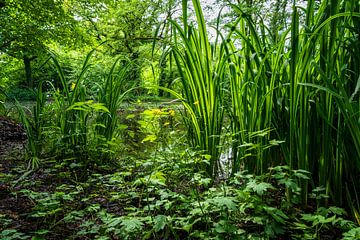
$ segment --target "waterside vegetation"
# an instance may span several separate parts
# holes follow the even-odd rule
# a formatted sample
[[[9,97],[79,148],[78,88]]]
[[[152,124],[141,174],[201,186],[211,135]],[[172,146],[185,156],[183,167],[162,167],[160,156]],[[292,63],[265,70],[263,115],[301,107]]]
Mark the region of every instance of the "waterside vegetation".
[[[255,21],[255,16],[239,4],[228,4],[233,12],[233,20],[223,25],[219,17],[215,23],[216,37],[211,39],[199,0],[183,1],[181,21],[170,19],[164,28],[169,30],[169,37],[164,41],[155,37],[148,51],[151,59],[159,61],[159,69],[151,62],[147,72],[152,78],[173,77],[171,84],[164,86],[151,79],[143,86],[129,83],[139,69],[140,63],[132,58],[121,56],[114,59],[106,70],[96,69],[97,58],[106,42],[91,50],[76,73],[69,74],[56,53],[49,51],[44,65],[56,72],[56,82],[42,78],[34,88],[35,104],[30,110],[15,101],[16,111],[8,112],[4,106],[6,91],[0,93],[0,111],[19,119],[27,136],[26,153],[22,156],[4,155],[5,161],[0,162],[0,205],[6,206],[15,201],[15,208],[0,207],[0,239],[93,239],[355,239],[360,238],[360,116],[360,34],[360,2],[355,0],[307,1],[306,7],[300,7],[293,1],[288,27],[275,31],[262,19]],[[146,93],[170,93],[171,98],[151,106],[140,100]],[[101,71],[100,79],[95,84],[89,81]],[[192,7],[196,22],[190,18],[189,3]],[[156,33],[162,30],[162,25],[156,29]]]

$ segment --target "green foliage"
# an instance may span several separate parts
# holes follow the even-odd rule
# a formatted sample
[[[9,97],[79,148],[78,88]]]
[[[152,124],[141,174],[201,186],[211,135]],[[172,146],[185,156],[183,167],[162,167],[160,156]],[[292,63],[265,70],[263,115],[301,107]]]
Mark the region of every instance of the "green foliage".
[[[302,214],[301,219],[305,221],[299,223],[295,223],[295,228],[300,229],[304,232],[302,236],[304,240],[305,239],[321,239],[322,232],[324,232],[329,229],[336,227],[340,229],[350,229],[354,227],[354,223],[348,220],[343,219],[343,217],[346,213],[344,210],[336,207],[330,207],[328,208],[320,208],[313,214]],[[310,222],[311,226],[308,226]],[[343,235],[346,236],[346,233]]]
[[[267,183],[256,183],[256,181],[249,181],[251,182],[247,183],[247,189],[252,190],[250,191],[256,192],[259,196],[260,194],[260,196],[264,194],[264,191],[265,193],[267,189],[271,189],[273,188],[271,184]]]
[[[75,26],[76,22],[64,7],[64,1],[55,1],[51,0],[30,2],[26,1],[22,1],[5,0],[5,6],[0,9],[0,16],[2,20],[0,24],[0,37],[1,41],[0,48],[0,52],[23,62],[22,66],[24,70],[20,79],[10,79],[11,83],[20,82],[28,87],[33,88],[37,85],[33,75],[34,63],[37,59],[42,59],[42,55],[46,55],[47,45],[51,42],[69,43],[74,42],[73,34],[77,33]],[[5,79],[2,76],[1,80]]]
[[[23,67],[20,61],[4,54],[0,54],[0,63],[1,67],[0,76],[0,88],[1,90],[7,92],[10,88],[15,86],[22,77],[23,76],[22,71],[23,71]]]
[[[354,228],[343,234],[343,240],[358,239],[360,238],[360,227],[356,227],[358,228]]]
[[[18,230],[12,229],[7,229],[3,230],[0,234],[1,239],[7,240],[22,239],[28,239],[28,236],[23,233],[16,231]]]
[[[113,67],[108,76],[108,80],[104,83],[99,96],[99,102],[97,103],[92,100],[86,100],[90,97],[86,90],[85,79],[90,68],[90,58],[94,51],[93,49],[87,56],[85,60],[81,71],[74,81],[67,81],[64,72],[55,56],[52,57],[58,72],[62,87],[61,91],[54,89],[53,97],[54,99],[54,112],[56,127],[60,136],[59,142],[54,144],[60,144],[56,146],[65,158],[69,153],[71,157],[76,156],[86,163],[89,160],[87,155],[89,154],[92,146],[92,141],[96,141],[102,137],[107,141],[112,141],[112,137],[115,131],[116,117],[116,110],[122,99],[120,87],[113,86],[113,81],[118,80],[121,82],[123,74],[114,78],[113,74],[117,61],[115,62]],[[95,131],[95,138],[91,138],[93,129],[104,129],[106,132]],[[92,118],[96,119],[95,123],[89,124]]]
[[[253,14],[249,14],[239,5],[232,5],[233,10],[238,13],[238,19],[228,25],[229,33],[221,44],[210,48],[204,28],[204,21],[199,10],[199,1],[193,2],[197,18],[199,33],[186,24],[187,13],[184,9],[184,29],[175,26],[180,34],[174,41],[178,66],[184,83],[183,88],[188,121],[192,127],[189,134],[194,146],[206,151],[212,156],[211,162],[216,162],[219,156],[211,152],[211,143],[206,141],[214,141],[221,132],[223,117],[217,117],[214,125],[206,113],[217,113],[210,116],[222,116],[222,110],[226,108],[231,132],[230,136],[232,175],[244,168],[251,172],[262,173],[269,167],[281,163],[289,165],[291,169],[299,168],[312,172],[315,185],[324,186],[327,194],[340,205],[347,201],[356,216],[358,204],[354,205],[350,199],[357,198],[358,187],[351,186],[351,194],[346,184],[359,174],[358,133],[358,101],[357,97],[358,91],[359,62],[358,57],[350,48],[358,46],[359,40],[352,40],[356,34],[354,30],[359,24],[359,2],[324,1],[317,7],[315,1],[308,1],[302,13],[294,1],[290,27],[278,34],[270,32],[264,22],[255,23]],[[301,178],[302,203],[306,206],[310,179]],[[219,85],[229,87],[229,92],[223,92],[222,86],[216,93],[218,99],[226,98],[230,101],[214,101],[209,97]],[[218,75],[223,82],[212,87],[208,79],[215,79]],[[204,126],[219,130],[210,135]],[[199,135],[206,136],[206,140],[197,140]],[[300,21],[300,16],[303,12],[305,17],[304,22]],[[205,103],[197,100],[203,97]],[[217,141],[216,148],[221,144]],[[194,103],[200,103],[196,108]]]
[[[1,51],[22,58],[22,54],[29,52],[35,53],[44,42],[53,37],[52,34],[60,33],[65,34],[70,29],[66,28],[74,21],[69,18],[64,10],[62,1],[54,1],[50,0],[46,1],[37,1],[32,3],[32,4],[26,1],[21,1],[5,0],[5,7],[0,9],[1,18],[4,20],[1,23],[1,29],[0,36],[2,40],[2,43],[0,47]],[[55,28],[50,26],[58,26]]]
[[[206,173],[193,168],[194,164],[205,157],[201,154],[168,143],[178,140],[174,135],[172,139],[166,138],[169,151],[162,144],[158,144],[157,151],[143,159],[124,161],[119,168],[107,173],[90,173],[87,178],[76,179],[78,169],[69,167],[66,163],[44,160],[48,170],[42,173],[41,178],[35,181],[37,172],[24,177],[12,193],[18,199],[28,199],[30,209],[20,217],[31,220],[36,231],[25,234],[35,237],[50,238],[58,231],[65,231],[63,237],[78,238],[111,239],[115,238],[128,239],[142,238],[147,239],[224,239],[282,238],[291,236],[293,239],[320,238],[330,233],[344,233],[344,237],[355,235],[357,231],[349,231],[355,226],[353,222],[346,220],[346,212],[339,207],[319,208],[313,212],[309,211],[304,212],[299,207],[300,189],[298,184],[299,180],[308,178],[309,172],[302,170],[292,170],[286,166],[280,166],[270,169],[265,175],[257,176],[243,172],[236,174],[225,182],[217,184],[210,178],[206,178]],[[21,237],[20,231],[4,231],[14,225],[19,219],[10,217],[6,214],[0,216],[0,221],[6,224],[1,235]],[[54,184],[47,190],[41,190],[49,178]],[[288,201],[288,189],[292,189],[291,201]],[[161,137],[155,141],[162,141]]]
[[[36,99],[36,94],[33,89],[26,88],[22,87],[16,87],[18,88],[14,88],[8,91],[7,94],[8,98],[13,99],[15,99],[19,101],[35,101]]]
[[[84,10],[77,21],[85,26],[90,22],[98,38],[115,40],[103,43],[98,49],[102,51],[111,50],[113,55],[120,50],[112,46],[118,42],[122,52],[127,51],[131,64],[122,55],[109,65],[109,60],[93,60],[97,54],[94,50],[89,53],[81,67],[77,61],[67,59],[64,66],[54,54],[50,55],[59,77],[45,82],[41,81],[36,90],[36,105],[30,113],[18,104],[18,111],[29,139],[27,144],[31,168],[36,168],[41,159],[42,167],[33,172],[16,169],[13,174],[25,173],[15,181],[12,173],[1,177],[10,183],[0,185],[6,199],[23,201],[26,210],[20,215],[5,212],[0,214],[1,231],[0,236],[5,239],[24,238],[54,238],[53,234],[64,231],[68,238],[107,239],[269,239],[280,238],[307,239],[322,239],[330,235],[336,238],[356,238],[359,232],[342,206],[346,206],[359,222],[359,188],[355,181],[360,171],[359,98],[359,41],[357,31],[360,17],[358,1],[322,1],[317,10],[315,1],[308,1],[304,10],[293,3],[291,24],[288,29],[274,34],[268,30],[265,21],[257,20],[240,5],[231,5],[239,18],[229,24],[227,36],[223,36],[218,18],[216,41],[211,44],[199,0],[192,0],[198,25],[188,24],[188,1],[183,1],[182,25],[171,19],[172,45],[161,58],[169,57],[171,72],[174,59],[178,69],[178,82],[182,85],[174,90],[162,87],[156,88],[171,93],[183,103],[179,108],[136,105],[133,110],[123,109],[121,104],[133,81],[138,81],[141,71],[149,78],[151,67],[155,84],[158,73],[153,61],[146,67],[142,58],[148,54],[149,45],[140,46],[138,34],[144,34],[146,39],[151,32],[151,25],[159,13],[155,6],[162,6],[162,2],[135,1],[118,3],[125,8],[120,11],[113,1],[94,1],[74,2],[78,10]],[[11,8],[0,7],[0,14],[25,13],[19,17],[31,25],[37,21],[37,16],[30,16],[13,1],[5,1]],[[32,222],[35,230],[24,234],[16,220]],[[62,1],[54,3],[60,10],[71,11]],[[51,101],[47,101],[44,89],[49,84]],[[31,61],[30,52],[20,52],[26,61]],[[47,39],[45,35],[34,40],[41,45]],[[31,41],[22,49],[39,46]],[[183,125],[177,123],[178,112],[182,115]],[[112,28],[119,29],[109,35],[103,34]],[[226,153],[231,156],[222,161],[218,160]],[[8,34],[0,29],[0,39]],[[19,49],[6,48],[7,54]],[[20,39],[14,46],[21,48],[21,43]],[[8,87],[8,79],[1,86]],[[182,140],[185,133],[189,141]],[[155,16],[146,15],[150,10]],[[304,25],[300,19],[304,13]],[[153,43],[153,54],[157,46]]]
[[[0,114],[2,115],[6,115],[5,101],[5,97],[1,91],[0,94]]]
[[[97,128],[97,133],[105,138],[106,141],[111,141],[115,135],[118,123],[117,112],[120,107],[120,105],[125,96],[127,92],[132,91],[129,89],[125,92],[123,92],[123,82],[125,78],[125,75],[130,64],[123,66],[120,70],[116,71],[116,66],[120,58],[116,60],[111,69],[104,84],[104,87],[100,87],[98,97],[99,104],[103,105],[104,110],[107,109],[96,119],[100,127]]]

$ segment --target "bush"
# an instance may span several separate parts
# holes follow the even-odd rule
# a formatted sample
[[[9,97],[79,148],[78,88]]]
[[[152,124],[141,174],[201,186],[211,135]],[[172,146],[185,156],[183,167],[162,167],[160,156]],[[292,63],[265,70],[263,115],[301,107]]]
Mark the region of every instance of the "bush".
[[[34,101],[36,100],[36,96],[35,92],[31,89],[26,87],[19,86],[11,89],[7,93],[8,98],[12,99],[16,99],[19,101]]]

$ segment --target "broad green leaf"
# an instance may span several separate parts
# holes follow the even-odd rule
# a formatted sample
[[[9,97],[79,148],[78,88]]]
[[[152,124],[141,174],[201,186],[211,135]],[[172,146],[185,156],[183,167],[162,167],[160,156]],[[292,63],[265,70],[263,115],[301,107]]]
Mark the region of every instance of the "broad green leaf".
[[[358,228],[354,228],[347,232],[343,234],[343,240],[347,240],[360,239],[360,227],[356,227]]]
[[[133,233],[142,229],[143,224],[142,220],[141,222],[138,218],[124,218],[126,219],[122,219],[121,223],[122,227],[121,229],[125,231],[127,233]]]
[[[330,206],[328,210],[333,213],[337,215],[346,215],[346,211],[342,208],[332,206],[331,208]]]
[[[166,178],[164,173],[160,171],[157,172],[151,175],[150,180],[152,184],[158,184],[164,186],[166,186]]]
[[[163,215],[157,215],[154,220],[154,228],[155,232],[160,232],[158,231],[163,230],[167,223],[167,217]]]
[[[103,103],[92,103],[94,104],[90,104],[89,106],[96,111],[100,112],[104,112],[109,113],[109,112],[108,108],[105,107]]]
[[[142,141],[143,142],[155,142],[157,140],[157,136],[156,135],[150,134],[151,135],[147,135]]]
[[[286,223],[285,222],[285,220],[289,219],[285,214],[284,212],[279,209],[273,207],[265,206],[262,208],[278,222],[282,224]]]
[[[126,117],[126,119],[131,119],[135,118],[136,115],[134,114],[128,114]]]
[[[253,180],[249,182],[246,187],[250,190],[257,193],[257,194],[261,196],[262,195],[269,189],[276,189],[269,183],[262,182],[258,183],[254,180]]]
[[[120,217],[116,217],[118,218],[114,218],[110,220],[107,224],[108,227],[114,227],[120,224],[121,222],[122,224],[122,218]]]
[[[230,210],[236,210],[237,208],[237,203],[234,201],[237,200],[233,197],[216,197],[212,199],[211,198],[211,202],[216,205],[220,207],[226,207]]]

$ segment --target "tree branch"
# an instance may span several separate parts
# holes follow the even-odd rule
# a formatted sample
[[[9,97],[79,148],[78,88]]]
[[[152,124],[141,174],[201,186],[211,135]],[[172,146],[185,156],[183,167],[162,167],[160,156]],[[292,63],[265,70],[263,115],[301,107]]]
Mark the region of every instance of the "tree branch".
[[[88,16],[86,16],[87,20],[91,23],[95,30],[97,34],[97,39],[101,41],[102,41],[101,35],[102,36],[106,37],[106,34],[101,33],[93,20]]]

